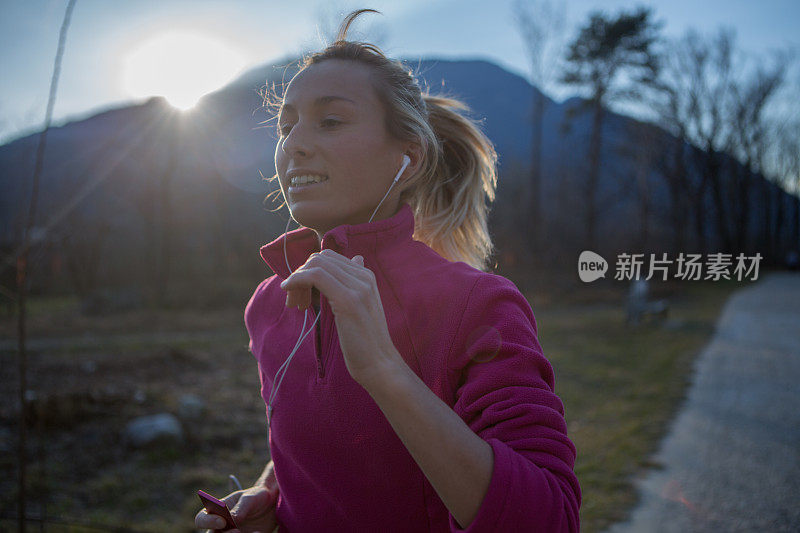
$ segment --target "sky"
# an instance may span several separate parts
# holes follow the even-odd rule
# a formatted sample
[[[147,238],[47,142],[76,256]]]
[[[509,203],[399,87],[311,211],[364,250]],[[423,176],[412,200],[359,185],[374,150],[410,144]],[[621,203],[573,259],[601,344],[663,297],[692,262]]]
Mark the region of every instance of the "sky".
[[[364,14],[354,23],[350,35],[377,43],[390,57],[459,58],[486,59],[528,78],[528,58],[512,14],[513,0],[372,0],[368,2],[234,0],[77,0],[69,29],[54,112],[54,125],[83,118],[105,109],[145,100],[150,95],[173,91],[188,99],[187,90],[168,85],[171,81],[191,81],[192,90],[213,91],[247,69],[311,49],[323,48],[322,34],[348,11],[367,7],[382,11],[382,15]],[[68,0],[0,0],[0,41],[3,75],[0,79],[0,144],[43,127],[59,32]],[[656,19],[664,22],[662,33],[668,37],[680,37],[689,27],[709,34],[724,25],[735,30],[739,48],[757,58],[772,50],[791,47],[800,52],[800,0],[679,0],[663,1],[569,0],[564,2],[566,19],[562,42],[572,38],[591,12],[599,9],[611,14],[641,5],[652,7]],[[548,95],[560,101],[575,94],[573,90],[551,82],[543,88]],[[165,96],[178,106],[189,105],[196,95],[183,102]]]

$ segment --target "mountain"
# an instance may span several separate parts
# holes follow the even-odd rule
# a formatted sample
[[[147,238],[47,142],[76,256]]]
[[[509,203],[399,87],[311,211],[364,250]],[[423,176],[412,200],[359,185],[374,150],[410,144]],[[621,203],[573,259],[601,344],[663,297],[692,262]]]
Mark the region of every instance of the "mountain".
[[[264,180],[274,174],[275,124],[263,106],[262,92],[267,83],[289,82],[295,71],[288,59],[279,65],[265,65],[248,71],[227,86],[203,97],[193,112],[184,115],[172,109],[163,98],[152,98],[144,103],[112,109],[49,130],[35,225],[52,249],[65,251],[66,262],[85,269],[95,261],[100,262],[98,278],[119,281],[119,270],[134,267],[145,279],[153,269],[170,269],[190,276],[215,275],[237,271],[256,273],[264,270],[257,248],[285,230],[286,211],[278,194],[269,197],[276,200],[262,205],[263,198],[277,186]],[[521,191],[529,171],[530,118],[533,94],[541,94],[524,79],[486,60],[403,59],[416,72],[424,87],[463,99],[471,108],[499,153],[500,189]],[[559,103],[545,97],[542,187],[542,209],[557,229],[573,225],[573,234],[549,235],[553,239],[577,237],[580,226],[581,189],[591,118],[588,112],[576,114],[565,130],[565,115],[583,102],[578,97]],[[634,229],[637,204],[634,159],[621,154],[620,147],[636,146],[630,132],[637,121],[609,112],[604,128],[600,193],[602,234],[621,239]],[[0,241],[7,246],[19,241],[28,206],[38,134],[0,145]],[[664,239],[670,230],[664,222],[669,193],[654,169],[645,176],[651,198],[654,233]],[[656,143],[666,146],[673,138],[656,127]],[[494,210],[514,207],[500,204]]]

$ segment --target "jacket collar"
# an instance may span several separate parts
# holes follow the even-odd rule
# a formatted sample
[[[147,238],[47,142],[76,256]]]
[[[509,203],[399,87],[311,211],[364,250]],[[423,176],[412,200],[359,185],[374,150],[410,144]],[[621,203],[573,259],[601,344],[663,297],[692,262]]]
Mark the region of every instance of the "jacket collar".
[[[301,227],[284,234],[260,248],[260,255],[274,273],[284,280],[289,275],[284,254],[284,237],[286,241],[286,254],[292,272],[305,263],[311,254],[327,248],[349,257],[360,254],[366,258],[378,250],[392,245],[401,240],[410,240],[414,231],[415,222],[412,210],[409,204],[401,203],[399,211],[390,218],[361,224],[345,224],[335,227],[323,234],[321,247],[316,233],[311,228]]]

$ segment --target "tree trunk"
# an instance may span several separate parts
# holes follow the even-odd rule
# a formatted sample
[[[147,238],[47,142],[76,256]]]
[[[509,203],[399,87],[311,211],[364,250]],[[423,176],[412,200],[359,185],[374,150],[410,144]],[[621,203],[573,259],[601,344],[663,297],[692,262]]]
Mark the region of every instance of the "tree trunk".
[[[800,251],[800,196],[796,196],[794,199],[794,219],[792,224],[791,239],[791,248]],[[798,190],[796,194],[800,195],[800,190]]]
[[[700,253],[705,254],[708,250],[708,245],[706,231],[706,194],[708,187],[708,175],[704,167],[706,154],[699,151],[693,147],[690,149],[693,157],[694,167],[697,183],[693,185],[688,189],[692,191],[692,204],[694,212],[695,232]]]
[[[763,205],[764,214],[761,229],[761,237],[758,246],[765,258],[765,263],[770,264],[773,259],[772,250],[770,250],[771,230],[773,211],[772,201],[767,180],[762,177],[760,178],[761,188],[761,194]]]
[[[685,243],[685,224],[687,211],[684,201],[686,191],[688,190],[686,177],[686,171],[683,158],[683,139],[679,137],[675,137],[673,155],[673,163],[667,170],[668,182],[670,197],[670,209],[672,230],[673,252],[679,252],[684,251]]]
[[[532,226],[530,235],[531,239],[530,245],[532,254],[535,258],[542,249],[542,224],[543,216],[541,212],[541,173],[542,169],[541,154],[543,131],[544,96],[533,86],[534,100],[532,104],[531,174],[529,197],[527,204],[530,212],[529,219]]]
[[[749,191],[753,173],[751,165],[749,162],[744,166],[740,165],[735,165],[735,173],[739,179],[735,180],[737,184],[735,202],[733,205],[735,206],[734,249],[735,252],[745,252],[747,248],[747,233],[750,211],[748,208]]]
[[[599,98],[595,98],[593,108],[592,126],[589,149],[589,168],[586,186],[586,214],[585,218],[586,248],[590,250],[596,250],[596,233],[598,220],[597,213],[597,192],[599,180],[601,157],[602,125],[603,121],[603,109]]]
[[[772,233],[772,249],[782,264],[785,259],[786,255],[785,239],[782,238],[784,223],[784,202],[782,194],[782,190],[780,187],[776,187],[774,193],[776,200],[776,205],[775,222]]]
[[[637,188],[637,194],[639,202],[639,227],[638,242],[636,247],[636,251],[642,253],[646,253],[649,237],[649,222],[651,203],[649,187],[649,158],[639,154],[636,159],[636,163],[634,171]],[[639,150],[648,150],[650,146]]]
[[[706,170],[711,189],[718,234],[723,252],[730,252],[733,247],[731,240],[731,235],[729,229],[729,219],[727,211],[726,201],[727,193],[729,188],[722,182],[723,174],[718,154],[713,148],[708,148],[706,159]]]

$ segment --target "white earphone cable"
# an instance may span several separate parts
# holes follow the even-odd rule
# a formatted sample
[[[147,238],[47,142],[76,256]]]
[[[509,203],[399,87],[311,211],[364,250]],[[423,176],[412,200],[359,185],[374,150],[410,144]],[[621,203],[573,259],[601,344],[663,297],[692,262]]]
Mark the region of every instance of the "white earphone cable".
[[[321,313],[318,313],[312,325],[307,332],[305,331],[308,309],[304,310],[304,321],[301,330],[301,334],[294,348],[284,363],[281,365],[276,373],[275,380],[278,380],[276,385],[273,380],[274,386],[268,398],[268,424],[271,425],[272,415],[274,407],[273,403],[278,390],[288,368],[289,363],[308,334],[314,331],[315,326],[319,319]],[[407,155],[403,155],[403,164],[386,193],[379,203],[369,220],[371,222],[380,206],[388,195],[395,183],[397,183],[402,174],[410,163],[410,159]],[[290,274],[293,272],[289,263],[286,245],[286,236],[291,219],[291,215],[287,221],[283,242],[284,253],[287,269]],[[277,378],[280,374],[280,379]]]

